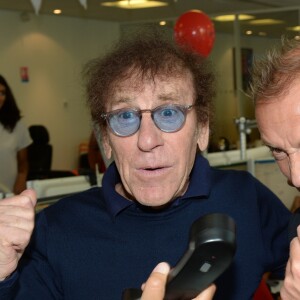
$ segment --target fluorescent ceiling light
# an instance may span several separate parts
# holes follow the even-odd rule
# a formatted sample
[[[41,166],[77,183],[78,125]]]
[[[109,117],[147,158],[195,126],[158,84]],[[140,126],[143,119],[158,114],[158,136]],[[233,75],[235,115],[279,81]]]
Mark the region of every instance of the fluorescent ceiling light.
[[[265,32],[258,32],[258,35],[261,36],[267,36],[267,33]]]
[[[61,9],[54,9],[53,12],[55,14],[61,14],[62,13]]]
[[[249,21],[249,24],[252,25],[272,25],[285,23],[281,20],[271,19],[259,19],[257,20]]]
[[[285,28],[288,30],[295,31],[300,31],[300,26],[298,25],[299,26],[290,27]]]
[[[222,15],[218,16],[211,18],[216,21],[225,22],[234,21],[235,19],[235,15]],[[238,19],[242,21],[245,20],[250,20],[255,18],[254,16],[250,15],[243,14],[239,14],[238,17]]]
[[[144,8],[157,7],[166,6],[169,4],[168,3],[160,1],[144,0],[121,0],[119,1],[104,2],[100,5],[111,7],[115,7],[125,9],[140,9]]]

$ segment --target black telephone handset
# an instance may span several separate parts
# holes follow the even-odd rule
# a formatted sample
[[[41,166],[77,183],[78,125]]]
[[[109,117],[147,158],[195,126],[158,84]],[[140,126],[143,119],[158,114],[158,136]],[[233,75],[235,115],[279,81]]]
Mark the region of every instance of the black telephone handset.
[[[227,215],[219,213],[213,213],[204,216],[193,223],[190,233],[190,240],[188,249],[178,263],[171,271],[168,278],[168,282],[166,287],[165,300],[189,300],[197,296],[198,294],[212,283],[228,268],[232,261],[236,250],[235,227],[235,223],[232,218]],[[126,289],[123,294],[123,300],[136,300],[140,299],[142,292],[138,289]]]

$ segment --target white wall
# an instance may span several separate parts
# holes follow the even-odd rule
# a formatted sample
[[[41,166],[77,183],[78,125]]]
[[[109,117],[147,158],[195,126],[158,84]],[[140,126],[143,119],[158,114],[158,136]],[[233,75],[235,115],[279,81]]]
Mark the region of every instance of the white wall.
[[[76,168],[78,160],[78,147],[81,141],[88,139],[91,129],[90,119],[85,103],[84,88],[82,84],[80,73],[84,64],[89,60],[106,52],[112,43],[119,38],[119,24],[117,23],[58,16],[42,15],[37,16],[30,13],[30,21],[22,21],[18,12],[0,11],[0,72],[7,80],[12,89],[24,117],[24,121],[28,126],[32,124],[44,124],[49,130],[54,152],[52,168],[58,170],[67,170]],[[29,69],[29,82],[22,82],[20,76],[20,69],[23,65]]]
[[[73,169],[77,167],[78,153],[78,147],[81,141],[88,139],[91,129],[89,116],[85,104],[85,99],[80,74],[83,65],[90,59],[102,54],[107,51],[112,43],[120,37],[120,25],[117,23],[58,16],[43,15],[37,16],[30,14],[30,21],[22,21],[19,12],[0,11],[0,74],[5,76],[12,88],[27,125],[36,124],[45,124],[50,132],[51,142],[54,149],[52,169]],[[233,35],[217,33],[214,47],[210,56],[215,66],[218,80],[216,103],[216,125],[214,129],[216,141],[220,136],[226,136],[233,145],[239,140],[238,132],[234,123],[234,119],[240,117],[238,110],[234,88],[233,71],[233,58],[232,51],[234,43]],[[241,47],[254,49],[254,55],[260,55],[276,41],[272,39],[247,37],[241,39]],[[29,83],[21,82],[19,71],[22,66],[29,67]],[[252,105],[247,97],[245,97],[244,105],[248,118],[254,117]],[[172,29],[169,34],[173,34]]]

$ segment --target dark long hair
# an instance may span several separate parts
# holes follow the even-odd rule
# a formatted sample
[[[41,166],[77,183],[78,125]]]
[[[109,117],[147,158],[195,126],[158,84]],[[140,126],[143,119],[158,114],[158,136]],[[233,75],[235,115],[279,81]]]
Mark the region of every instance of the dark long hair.
[[[21,114],[19,109],[17,105],[11,89],[5,79],[1,74],[0,76],[0,84],[4,86],[6,90],[6,97],[3,105],[1,109],[0,110],[0,123],[2,123],[5,129],[6,129],[11,132],[13,131],[17,123],[21,118]]]

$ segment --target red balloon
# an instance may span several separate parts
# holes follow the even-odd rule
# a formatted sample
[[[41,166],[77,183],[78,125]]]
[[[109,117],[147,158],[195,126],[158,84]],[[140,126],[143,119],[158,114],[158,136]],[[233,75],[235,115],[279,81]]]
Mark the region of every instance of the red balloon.
[[[174,29],[175,33],[174,34],[176,42],[180,45],[185,45],[191,47],[195,51],[206,57],[211,51],[213,47],[215,38],[215,34],[214,25],[210,19],[206,14],[199,10],[190,10],[180,16],[176,22]]]

